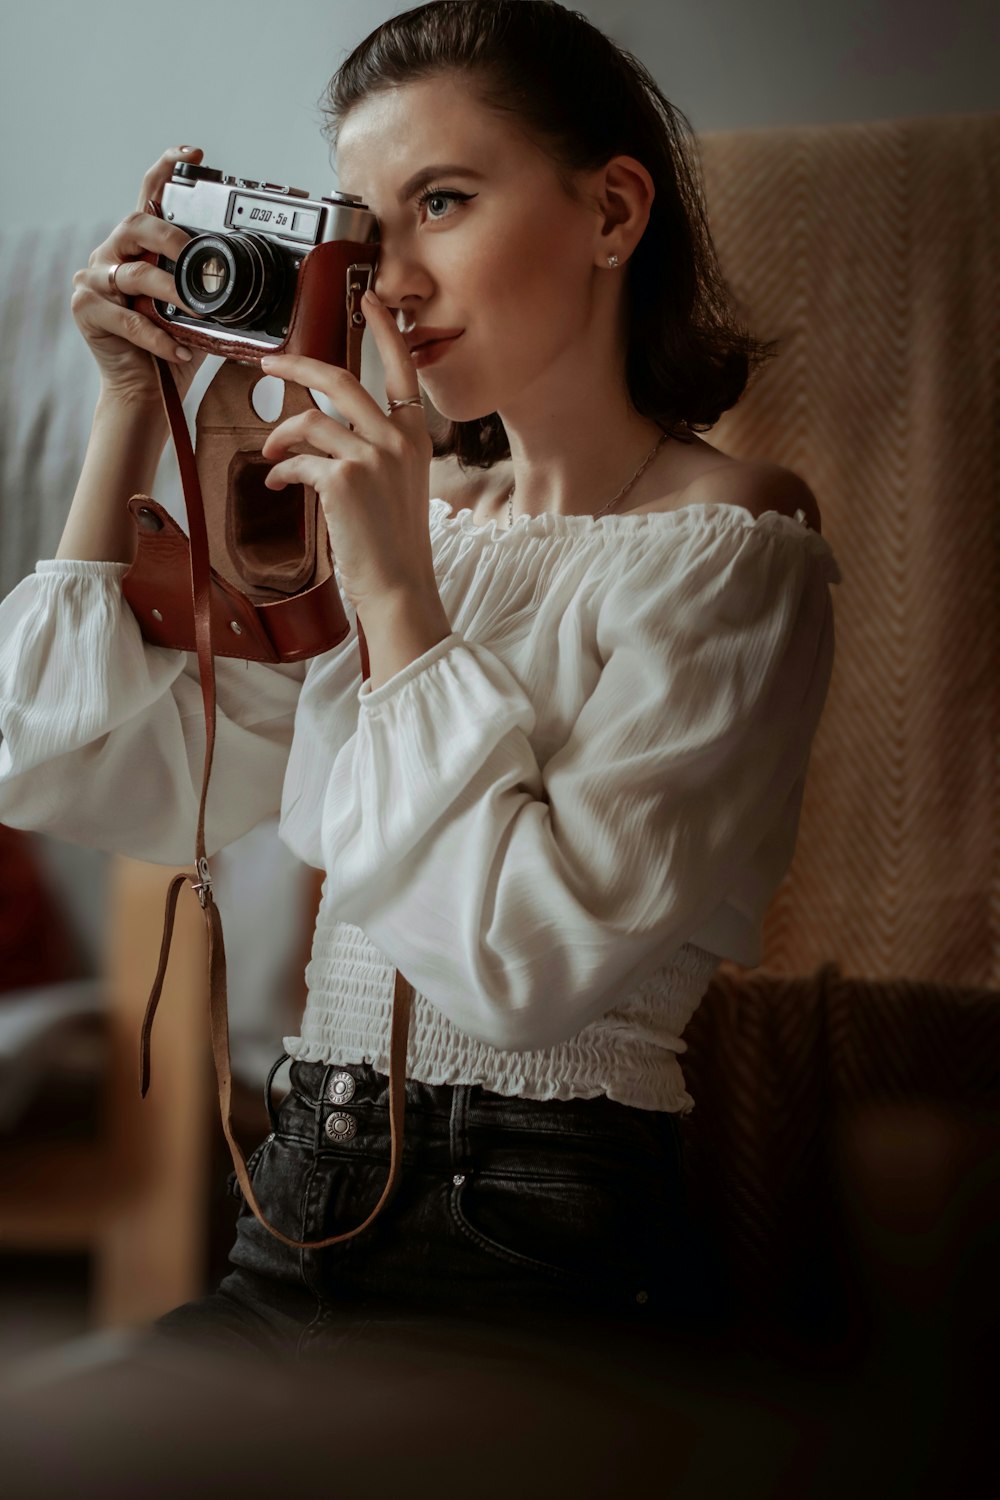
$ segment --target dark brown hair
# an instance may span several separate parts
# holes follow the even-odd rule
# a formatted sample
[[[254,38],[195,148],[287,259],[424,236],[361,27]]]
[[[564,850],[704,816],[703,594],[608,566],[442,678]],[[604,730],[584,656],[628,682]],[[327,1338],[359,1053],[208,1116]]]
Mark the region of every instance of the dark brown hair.
[[[511,117],[548,154],[564,190],[579,202],[573,173],[597,170],[618,154],[630,154],[645,166],[656,186],[649,221],[626,266],[629,324],[626,377],[632,407],[684,442],[693,430],[707,431],[743,395],[755,367],[776,352],[777,341],[759,342],[738,322],[707,223],[696,138],[687,117],[664,97],[647,68],[582,15],[550,0],[435,0],[392,17],[376,28],[344,60],[321,97],[325,136],[335,150],[339,131],[352,106],[382,90],[450,72],[461,73],[483,106]],[[509,441],[498,413],[468,422],[445,422],[434,438],[434,456],[455,455],[463,467],[489,468],[510,455]]]

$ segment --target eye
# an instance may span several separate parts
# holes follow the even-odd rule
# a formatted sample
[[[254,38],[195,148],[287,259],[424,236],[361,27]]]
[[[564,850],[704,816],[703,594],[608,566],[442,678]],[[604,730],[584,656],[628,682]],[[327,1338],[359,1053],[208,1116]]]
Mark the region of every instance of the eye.
[[[434,200],[453,201],[457,203],[463,203],[478,195],[474,194],[466,194],[452,190],[445,190],[428,186],[416,201],[419,208]],[[449,216],[445,213],[436,215],[432,214],[430,216],[432,223]]]

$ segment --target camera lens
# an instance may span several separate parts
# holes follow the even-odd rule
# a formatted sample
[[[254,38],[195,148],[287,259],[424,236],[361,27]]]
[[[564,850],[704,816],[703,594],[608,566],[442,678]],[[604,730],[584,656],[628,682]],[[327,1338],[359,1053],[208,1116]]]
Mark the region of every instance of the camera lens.
[[[180,251],[174,273],[180,299],[197,312],[223,324],[245,326],[260,326],[281,299],[285,276],[283,263],[269,240],[259,235],[236,231],[230,234],[207,233],[193,237]]]
[[[199,295],[206,300],[213,300],[225,286],[228,275],[228,269],[222,258],[214,251],[194,259],[189,274],[192,288],[196,289]]]

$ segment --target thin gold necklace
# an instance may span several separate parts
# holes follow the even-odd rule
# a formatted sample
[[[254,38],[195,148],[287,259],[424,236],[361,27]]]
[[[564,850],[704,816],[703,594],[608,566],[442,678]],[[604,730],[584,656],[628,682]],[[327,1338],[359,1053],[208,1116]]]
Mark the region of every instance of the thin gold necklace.
[[[657,453],[669,434],[663,431],[656,444],[632,477],[611,501],[600,510],[594,513],[592,518],[595,519],[608,512],[633,486]],[[506,496],[508,511],[508,530],[513,526],[513,497],[516,481]]]

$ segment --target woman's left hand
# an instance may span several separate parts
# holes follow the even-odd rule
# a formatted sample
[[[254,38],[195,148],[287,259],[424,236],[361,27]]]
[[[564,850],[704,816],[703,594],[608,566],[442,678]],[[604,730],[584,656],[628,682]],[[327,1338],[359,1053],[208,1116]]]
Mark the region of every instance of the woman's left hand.
[[[282,355],[262,358],[261,369],[283,380],[296,382],[327,396],[353,429],[317,408],[291,417],[274,428],[262,446],[262,456],[282,459],[269,470],[264,484],[274,490],[298,482],[315,488],[324,510],[334,560],[339,570],[344,594],[360,616],[405,596],[437,595],[429,528],[429,499],[432,441],[421,406],[400,407],[390,416],[348,370],[306,357]],[[383,363],[388,400],[419,396],[417,375],[408,348],[392,316],[381,302],[364,298],[363,306]],[[319,451],[283,457],[297,443]]]

